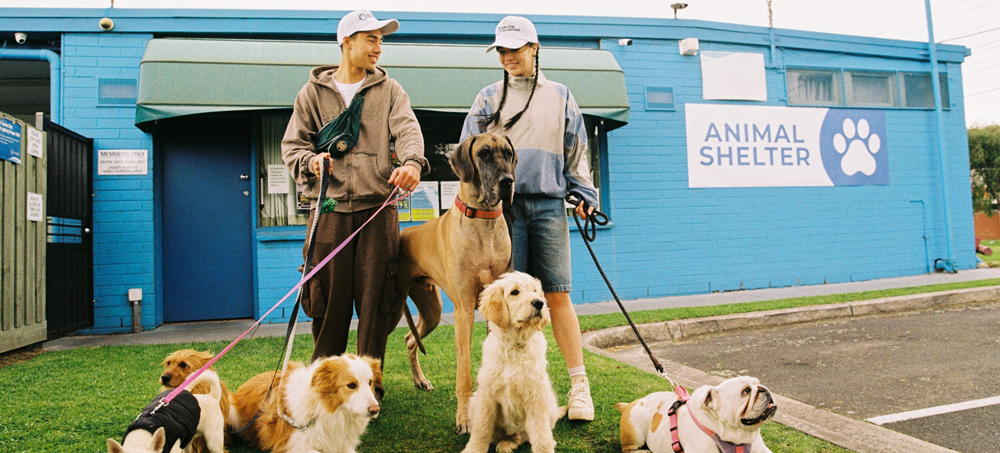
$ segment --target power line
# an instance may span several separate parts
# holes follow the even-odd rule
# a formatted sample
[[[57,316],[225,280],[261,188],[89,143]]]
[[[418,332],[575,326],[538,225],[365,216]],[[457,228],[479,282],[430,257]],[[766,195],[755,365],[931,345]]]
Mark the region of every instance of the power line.
[[[996,88],[968,95],[964,97],[967,98],[979,95],[996,91],[1000,91],[1000,87]]]
[[[1000,63],[999,63],[988,66],[979,68],[978,68],[972,71],[968,72],[963,75],[967,76],[970,75],[974,73],[980,72],[986,69],[992,68],[998,66],[1000,66]]]
[[[961,36],[956,37],[947,39],[947,40],[938,41],[939,44],[942,43],[968,37],[977,35],[989,32],[1000,30],[1000,27],[982,31]]]
[[[927,20],[923,17],[913,20],[912,20],[903,24],[881,32],[874,35],[874,36],[878,37],[889,32],[902,28],[914,23]],[[944,8],[937,12],[940,13],[968,2],[973,0],[965,0],[945,8]],[[991,3],[994,0],[990,0]]]
[[[975,6],[959,13],[942,20],[935,21],[934,25],[937,26],[937,25],[958,17],[964,14],[995,2],[997,0],[991,0],[987,2],[977,6]],[[919,29],[900,36],[900,38],[914,34],[922,31],[926,31],[926,29]]]

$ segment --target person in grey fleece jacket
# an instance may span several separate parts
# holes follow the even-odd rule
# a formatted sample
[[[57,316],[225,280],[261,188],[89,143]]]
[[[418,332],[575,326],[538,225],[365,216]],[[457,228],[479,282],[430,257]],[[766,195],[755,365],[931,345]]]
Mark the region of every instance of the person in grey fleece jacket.
[[[326,197],[337,201],[332,212],[321,212],[316,236],[313,263],[322,260],[375,213],[397,185],[403,190],[413,190],[430,168],[424,156],[424,144],[420,128],[404,89],[376,64],[381,52],[382,37],[397,30],[399,25],[395,19],[379,21],[366,9],[346,14],[337,28],[342,54],[340,65],[315,67],[295,100],[293,113],[282,141],[282,157],[295,181],[305,186],[304,195],[315,201],[319,196],[321,165],[324,159],[330,161],[330,177]],[[399,221],[396,206],[389,206],[380,213],[332,260],[304,286],[303,310],[313,319],[312,330],[315,345],[312,360],[345,353],[353,312],[357,310],[358,323],[357,354],[384,360],[387,336],[394,330],[396,260],[398,251]],[[333,158],[316,150],[312,141],[321,129],[348,107],[356,93],[363,93],[364,99],[358,142],[346,154]],[[400,167],[393,169],[389,142],[394,139]],[[311,225],[320,208],[313,205],[307,224]],[[302,251],[304,259],[311,239],[308,234]],[[385,389],[378,389],[380,398]]]
[[[526,18],[508,15],[496,27],[496,41],[486,51],[496,48],[505,71],[503,80],[483,88],[476,98],[464,123],[461,140],[487,131],[509,136],[518,155],[513,205],[512,260],[514,270],[526,272],[540,279],[549,305],[554,336],[566,362],[572,386],[569,396],[568,415],[571,420],[593,420],[594,409],[583,361],[581,333],[577,316],[569,295],[571,280],[569,232],[564,199],[570,191],[585,199],[576,209],[582,219],[592,212],[598,201],[598,194],[591,180],[588,162],[587,136],[582,115],[572,95],[565,85],[546,79],[538,66],[539,43],[534,25]]]

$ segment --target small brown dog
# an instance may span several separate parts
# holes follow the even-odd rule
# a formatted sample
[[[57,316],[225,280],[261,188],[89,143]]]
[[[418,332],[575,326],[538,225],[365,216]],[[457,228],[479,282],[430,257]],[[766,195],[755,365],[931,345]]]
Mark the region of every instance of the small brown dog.
[[[173,352],[163,360],[164,370],[159,379],[164,389],[175,388],[182,384],[188,377],[213,359],[214,355],[209,352],[198,351],[191,349],[184,349]],[[232,402],[233,394],[229,391],[224,383],[220,379],[220,384],[222,393],[219,399],[219,405],[225,420],[225,430],[236,429],[230,421],[235,419],[235,414],[230,411],[235,408]],[[210,390],[208,383],[200,383],[187,390],[194,394],[208,394]],[[194,453],[208,451],[202,438],[196,437],[192,443]],[[230,444],[230,435],[226,433],[226,443]]]

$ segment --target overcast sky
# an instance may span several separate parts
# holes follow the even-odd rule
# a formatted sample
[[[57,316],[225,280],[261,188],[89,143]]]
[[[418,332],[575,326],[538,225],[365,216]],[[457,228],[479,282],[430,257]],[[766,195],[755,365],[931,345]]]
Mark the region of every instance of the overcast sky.
[[[537,14],[641,17],[673,17],[672,0],[637,0],[621,1],[599,0],[507,0],[497,2],[459,0],[368,0],[360,1],[310,0],[114,0],[114,8],[163,8],[280,9],[334,10],[371,9],[379,18],[388,17],[392,11],[470,12],[529,15]],[[973,52],[962,65],[964,84],[966,125],[1000,123],[1000,0],[931,0],[935,41],[968,46]],[[919,41],[928,41],[924,0],[772,0],[773,26],[780,28]],[[678,18],[768,26],[767,0],[682,0],[690,4],[678,13]],[[56,7],[107,8],[113,0],[0,0],[0,7]]]

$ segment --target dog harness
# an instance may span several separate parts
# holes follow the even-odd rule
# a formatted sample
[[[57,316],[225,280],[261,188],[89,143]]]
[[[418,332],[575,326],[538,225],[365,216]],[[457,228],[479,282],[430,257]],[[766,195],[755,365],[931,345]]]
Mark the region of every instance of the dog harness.
[[[504,214],[501,209],[493,210],[481,210],[472,208],[463,203],[458,196],[456,196],[455,205],[464,215],[470,218],[491,219],[495,219],[500,217]]]
[[[164,428],[166,441],[163,448],[162,453],[169,453],[175,443],[179,440],[181,449],[189,444],[196,432],[199,423],[201,409],[196,398],[189,391],[183,391],[177,394],[169,403],[164,405],[160,402],[174,389],[163,392],[144,408],[137,418],[130,424],[125,433],[126,439],[130,432],[139,429],[153,433],[160,427]]]
[[[686,389],[678,385],[674,387],[678,398],[673,404],[668,411],[668,415],[670,420],[671,446],[675,453],[683,453],[683,448],[680,443],[679,438],[677,410],[688,402],[690,396]],[[689,414],[697,426],[714,440],[721,453],[751,453],[751,444],[736,444],[722,440],[718,435],[700,423],[689,408]]]

